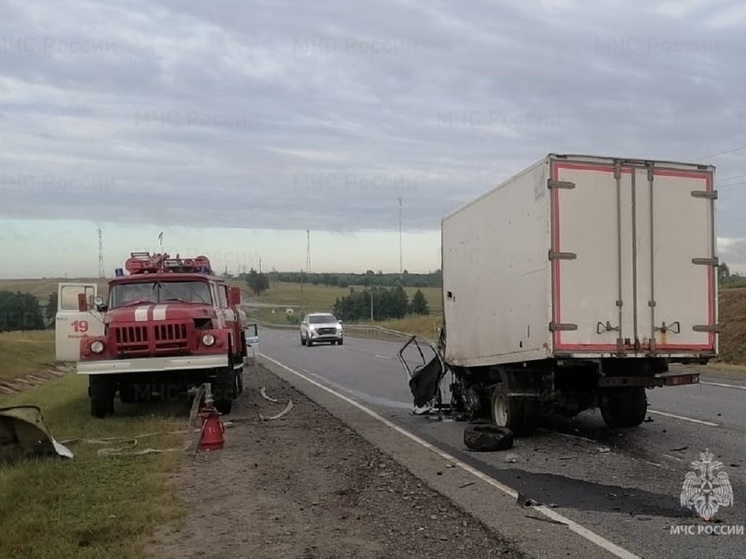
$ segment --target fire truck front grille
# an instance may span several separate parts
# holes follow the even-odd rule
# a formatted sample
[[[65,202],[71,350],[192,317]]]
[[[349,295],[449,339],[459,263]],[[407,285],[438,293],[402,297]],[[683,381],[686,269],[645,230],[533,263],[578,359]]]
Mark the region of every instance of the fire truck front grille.
[[[186,350],[188,347],[188,329],[186,323],[172,323],[168,324],[157,324],[153,326],[154,330],[154,337],[155,351]]]
[[[116,344],[117,353],[130,355],[135,354],[147,354],[149,351],[149,340],[147,326],[118,326],[112,328],[113,337]]]
[[[189,330],[186,323],[167,323],[165,324],[137,325],[117,326],[112,327],[111,331],[117,354],[121,356],[144,356],[156,354],[165,354],[182,353],[188,349],[188,342]]]

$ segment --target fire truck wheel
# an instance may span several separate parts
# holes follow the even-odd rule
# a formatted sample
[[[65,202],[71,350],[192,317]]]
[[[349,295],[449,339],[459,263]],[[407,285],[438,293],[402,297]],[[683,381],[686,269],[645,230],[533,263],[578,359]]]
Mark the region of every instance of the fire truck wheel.
[[[119,391],[120,401],[123,403],[135,403],[137,400],[137,394],[136,396],[137,389],[136,384],[128,382],[126,383],[120,383],[119,387]]]
[[[231,369],[225,369],[219,371],[212,383],[212,391],[216,409],[222,414],[227,414],[231,413],[233,403],[235,387],[235,372]]]
[[[89,393],[91,405],[91,416],[99,418],[103,418],[114,414],[114,400],[116,392],[116,384],[115,379],[108,375],[91,375],[89,379]]]

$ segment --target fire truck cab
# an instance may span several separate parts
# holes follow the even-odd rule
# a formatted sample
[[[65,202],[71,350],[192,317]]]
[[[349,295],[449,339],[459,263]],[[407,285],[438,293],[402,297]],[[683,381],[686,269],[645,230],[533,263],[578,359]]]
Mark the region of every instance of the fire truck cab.
[[[217,410],[225,414],[231,412],[234,399],[243,392],[243,370],[257,342],[256,327],[245,323],[245,315],[240,309],[241,295],[240,288],[230,286],[213,272],[208,257],[184,258],[136,251],[108,283],[108,298],[97,296],[95,286],[80,284],[61,284],[57,322],[57,359],[77,361],[77,373],[89,376],[89,393],[92,417],[113,416],[116,393],[123,403],[171,398],[203,383],[210,382]],[[70,309],[71,294],[77,292],[77,314]]]

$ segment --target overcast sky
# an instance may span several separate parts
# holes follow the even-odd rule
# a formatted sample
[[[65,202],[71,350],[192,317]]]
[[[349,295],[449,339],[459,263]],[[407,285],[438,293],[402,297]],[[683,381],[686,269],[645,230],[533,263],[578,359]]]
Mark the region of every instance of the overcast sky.
[[[719,175],[718,227],[722,259],[746,273],[746,116],[743,55],[746,51],[746,5],[733,1],[502,1],[224,1],[184,0],[54,1],[2,0],[0,13],[0,250],[5,262],[0,277],[97,273],[97,227],[103,230],[107,270],[121,264],[129,249],[157,248],[158,231],[169,250],[218,252],[233,263],[296,270],[306,267],[307,229],[311,229],[313,271],[399,271],[398,200],[401,196],[404,267],[417,272],[438,268],[439,227],[442,216],[549,153],[579,153],[714,163]]]

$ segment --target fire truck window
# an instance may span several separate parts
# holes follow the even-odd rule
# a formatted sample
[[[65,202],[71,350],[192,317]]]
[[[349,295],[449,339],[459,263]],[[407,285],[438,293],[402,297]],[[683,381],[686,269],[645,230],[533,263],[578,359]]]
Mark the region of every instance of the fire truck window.
[[[114,307],[130,304],[138,301],[144,303],[155,302],[156,295],[154,291],[154,285],[151,281],[147,283],[140,283],[119,285],[112,287],[111,306]]]
[[[220,305],[225,308],[228,307],[229,298],[228,295],[228,287],[224,285],[219,287],[220,297]]]
[[[93,295],[93,289],[89,287],[81,289],[81,286],[71,286],[62,286],[61,291],[61,295],[59,303],[59,308],[62,310],[78,310],[78,293],[85,292],[89,301],[90,301]]]
[[[159,302],[183,302],[210,303],[211,299],[208,284],[201,282],[162,282],[159,297]]]

